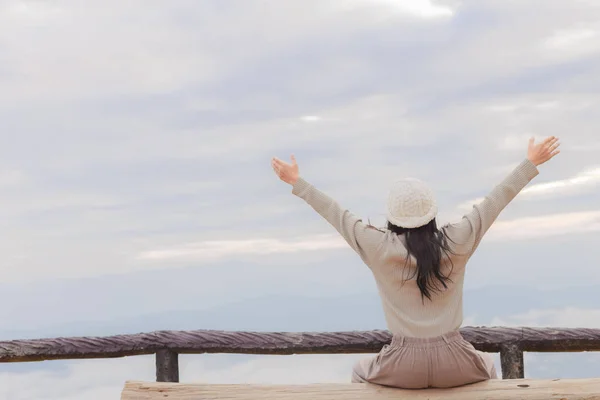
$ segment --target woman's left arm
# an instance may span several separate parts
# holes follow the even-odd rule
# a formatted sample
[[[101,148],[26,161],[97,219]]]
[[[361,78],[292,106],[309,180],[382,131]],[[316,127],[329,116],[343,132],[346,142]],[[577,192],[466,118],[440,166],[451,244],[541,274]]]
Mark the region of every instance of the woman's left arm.
[[[359,255],[368,266],[370,261],[377,252],[383,240],[384,232],[364,223],[363,221],[348,210],[342,208],[336,201],[317,189],[299,176],[299,170],[298,165],[294,156],[291,156],[291,164],[283,161],[277,158],[273,158],[271,163],[274,170],[281,180],[293,186],[292,193],[306,201],[309,205],[331,224],[341,235],[344,239]]]
[[[368,264],[372,258],[378,251],[383,239],[384,233],[376,228],[366,224],[358,217],[348,210],[343,208],[333,199],[313,186],[302,178],[298,178],[293,187],[292,193],[306,201],[310,206],[334,227],[352,248]]]

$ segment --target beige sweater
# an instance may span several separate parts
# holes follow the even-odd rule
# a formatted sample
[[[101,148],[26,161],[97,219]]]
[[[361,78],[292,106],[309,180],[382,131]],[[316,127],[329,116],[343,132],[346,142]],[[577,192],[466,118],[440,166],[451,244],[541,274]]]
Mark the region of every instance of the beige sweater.
[[[446,225],[440,229],[450,239],[449,244],[456,255],[452,255],[444,261],[443,270],[447,274],[452,271],[447,289],[440,293],[433,293],[431,301],[425,298],[424,302],[414,279],[410,279],[413,275],[416,264],[413,257],[407,265],[406,260],[407,255],[403,235],[397,235],[387,230],[381,230],[371,227],[349,211],[343,208],[334,200],[300,177],[293,187],[293,194],[303,199],[335,228],[371,270],[377,284],[389,330],[394,334],[412,337],[431,337],[440,335],[460,328],[463,320],[463,284],[466,263],[478,246],[482,238],[501,212],[509,203],[538,173],[536,166],[526,159],[505,178],[481,203],[477,205],[457,223]]]

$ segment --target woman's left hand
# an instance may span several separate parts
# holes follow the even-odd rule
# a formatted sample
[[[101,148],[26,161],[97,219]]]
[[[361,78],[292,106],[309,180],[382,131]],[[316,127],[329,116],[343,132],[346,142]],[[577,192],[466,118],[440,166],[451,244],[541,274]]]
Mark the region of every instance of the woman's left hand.
[[[293,154],[291,157],[291,164],[283,161],[275,157],[272,160],[271,164],[275,172],[280,179],[285,182],[291,185],[295,184],[299,177],[299,167]]]

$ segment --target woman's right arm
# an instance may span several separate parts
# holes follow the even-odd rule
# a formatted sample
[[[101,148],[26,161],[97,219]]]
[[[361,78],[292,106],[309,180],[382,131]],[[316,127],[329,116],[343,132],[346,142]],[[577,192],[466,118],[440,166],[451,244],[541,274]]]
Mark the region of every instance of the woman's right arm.
[[[550,137],[540,144],[536,146],[531,139],[529,145],[528,157],[523,161],[498,185],[478,204],[473,206],[472,210],[462,218],[460,222],[445,227],[448,237],[460,247],[466,249],[468,257],[476,250],[483,237],[507,205],[526,187],[529,182],[539,174],[537,166],[541,165],[559,153],[559,148],[558,138]]]

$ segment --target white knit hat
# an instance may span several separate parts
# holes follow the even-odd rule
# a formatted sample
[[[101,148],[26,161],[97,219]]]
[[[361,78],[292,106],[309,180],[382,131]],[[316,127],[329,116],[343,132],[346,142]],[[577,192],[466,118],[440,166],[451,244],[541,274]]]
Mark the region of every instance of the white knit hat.
[[[388,221],[397,226],[405,228],[415,228],[423,226],[429,223],[436,217],[438,209],[433,192],[425,183],[417,179],[411,178],[407,178],[394,183],[389,193],[387,205],[387,215]]]

